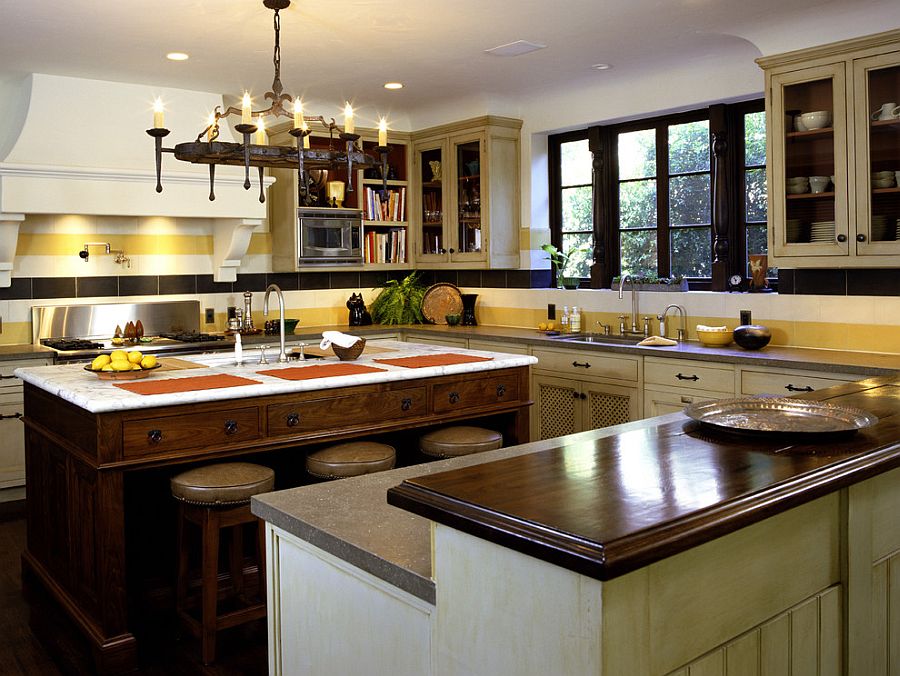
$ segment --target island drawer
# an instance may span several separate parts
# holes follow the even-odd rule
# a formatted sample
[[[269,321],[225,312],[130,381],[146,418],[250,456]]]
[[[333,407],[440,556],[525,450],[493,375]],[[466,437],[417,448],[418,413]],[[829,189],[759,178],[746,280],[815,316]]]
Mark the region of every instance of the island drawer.
[[[127,458],[143,456],[191,448],[206,447],[213,451],[224,445],[256,439],[260,436],[258,410],[255,406],[202,413],[174,415],[124,421],[123,426],[123,456]]]
[[[533,349],[533,355],[540,361],[532,368],[536,370],[552,372],[554,376],[560,374],[595,377],[612,378],[637,382],[639,378],[639,357],[614,356],[587,350],[565,350]]]
[[[708,363],[693,360],[671,359],[663,359],[648,357],[644,359],[644,382],[648,384],[673,385],[683,388],[712,391],[726,393],[733,395],[735,387],[734,369],[730,366],[715,366]]]
[[[433,409],[436,414],[456,410],[490,405],[519,400],[518,379],[517,374],[493,374],[485,377],[462,380],[458,382],[435,385],[433,389]]]
[[[346,428],[374,422],[427,415],[426,391],[424,386],[381,392],[375,392],[303,401],[267,405],[268,436],[294,435],[317,430]]]

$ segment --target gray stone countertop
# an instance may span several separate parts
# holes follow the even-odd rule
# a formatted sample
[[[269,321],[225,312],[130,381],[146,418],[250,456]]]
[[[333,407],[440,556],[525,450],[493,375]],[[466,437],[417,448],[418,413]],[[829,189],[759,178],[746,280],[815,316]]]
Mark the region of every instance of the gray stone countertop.
[[[726,347],[706,347],[692,340],[670,347],[644,347],[603,344],[575,344],[547,336],[534,329],[495,326],[451,327],[444,325],[411,325],[389,326],[377,325],[365,327],[330,326],[314,327],[298,327],[298,333],[290,339],[314,342],[323,330],[339,330],[364,336],[368,333],[402,333],[406,336],[467,339],[524,344],[534,347],[570,349],[673,358],[818,371],[823,372],[857,374],[868,376],[891,375],[900,369],[900,354],[861,352],[779,346],[770,346],[754,351],[745,350],[733,344]]]
[[[430,520],[387,504],[386,491],[407,479],[537,452],[559,445],[558,439],[530,443],[462,457],[403,467],[379,473],[298,487],[253,497],[251,507],[254,514],[277,527],[429,603],[435,603],[435,588],[431,573]],[[644,420],[568,436],[567,441],[591,440],[647,427],[648,421]],[[653,419],[653,425],[684,416],[677,413]]]
[[[55,351],[42,345],[28,344],[11,344],[7,345],[0,345],[0,361],[10,361],[19,359],[40,358],[48,358],[52,359],[55,355]]]

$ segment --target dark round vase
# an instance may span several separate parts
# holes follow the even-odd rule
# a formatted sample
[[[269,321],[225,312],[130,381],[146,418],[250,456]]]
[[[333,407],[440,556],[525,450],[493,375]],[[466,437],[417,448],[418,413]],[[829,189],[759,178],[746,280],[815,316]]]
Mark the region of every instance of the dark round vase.
[[[736,328],[733,333],[734,341],[741,347],[748,350],[756,350],[764,347],[771,341],[771,332],[767,327],[759,325],[741,325]]]

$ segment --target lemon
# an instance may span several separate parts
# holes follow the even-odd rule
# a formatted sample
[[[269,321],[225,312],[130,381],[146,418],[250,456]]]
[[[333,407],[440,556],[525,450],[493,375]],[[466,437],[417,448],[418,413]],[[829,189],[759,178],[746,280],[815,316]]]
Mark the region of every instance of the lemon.
[[[103,354],[98,356],[92,361],[91,366],[91,370],[98,371],[103,369],[103,367],[110,363],[111,359],[109,355]]]
[[[112,364],[107,364],[100,369],[101,370],[105,372],[110,372],[114,370],[111,365]]]
[[[547,327],[548,330],[555,330],[555,323],[551,321],[552,322],[548,322]]]
[[[142,352],[134,350],[136,351],[131,351],[127,353],[127,360],[133,364],[139,364],[143,357]]]
[[[158,364],[157,359],[154,355],[148,355],[144,356],[140,363],[141,367],[145,369],[149,369],[154,367]]]
[[[138,371],[142,370],[140,364],[132,364],[131,370]]]
[[[547,324],[544,322],[542,322],[538,324],[538,330],[543,331],[547,329]]]
[[[127,352],[123,350],[114,350],[109,356],[111,361],[122,360],[128,360]]]
[[[110,342],[114,345],[121,345],[125,342],[124,341],[121,337],[113,337]]]
[[[110,365],[114,371],[125,371],[132,370],[132,364],[126,359],[121,359],[117,360],[113,360]]]

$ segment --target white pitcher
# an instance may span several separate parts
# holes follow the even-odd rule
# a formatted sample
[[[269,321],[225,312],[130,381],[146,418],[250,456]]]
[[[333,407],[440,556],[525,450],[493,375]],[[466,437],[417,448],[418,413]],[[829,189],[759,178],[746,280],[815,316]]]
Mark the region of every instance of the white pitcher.
[[[873,112],[871,116],[871,120],[891,120],[900,117],[900,107],[894,102],[883,103],[880,109]]]

